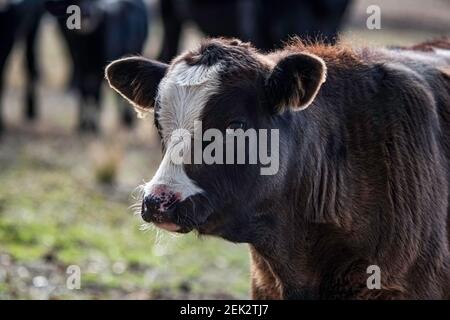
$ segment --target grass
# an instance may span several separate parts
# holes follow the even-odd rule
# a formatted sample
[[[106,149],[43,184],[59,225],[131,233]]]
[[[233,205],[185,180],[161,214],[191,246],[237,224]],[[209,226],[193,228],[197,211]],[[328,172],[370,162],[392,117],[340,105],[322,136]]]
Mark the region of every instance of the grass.
[[[248,255],[245,248],[217,239],[200,239],[194,234],[176,237],[160,232],[159,237],[155,230],[140,231],[140,219],[132,215],[129,209],[130,202],[114,195],[92,182],[77,175],[72,162],[62,164],[42,159],[25,145],[20,145],[16,158],[8,162],[0,162],[0,166],[7,169],[0,172],[0,254],[9,256],[13,263],[7,269],[7,279],[14,277],[15,268],[27,268],[31,274],[31,278],[41,275],[35,268],[36,263],[54,266],[61,273],[57,281],[52,282],[52,273],[47,275],[50,284],[57,288],[48,293],[44,298],[111,298],[111,292],[117,292],[113,296],[122,298],[135,292],[145,292],[144,298],[187,298],[230,297],[243,298],[248,297]],[[0,298],[33,298],[31,281],[14,285],[16,278],[0,283]],[[82,290],[65,290],[65,268],[70,265],[79,265],[82,272]],[[85,152],[72,146],[72,153]]]

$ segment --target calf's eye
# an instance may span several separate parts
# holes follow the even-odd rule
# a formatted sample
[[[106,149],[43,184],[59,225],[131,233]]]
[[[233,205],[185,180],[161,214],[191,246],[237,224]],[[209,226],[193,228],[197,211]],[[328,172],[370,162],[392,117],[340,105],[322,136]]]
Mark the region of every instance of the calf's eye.
[[[226,129],[229,130],[234,130],[232,131],[239,129],[245,130],[246,128],[246,123],[242,121],[233,121],[229,123]]]

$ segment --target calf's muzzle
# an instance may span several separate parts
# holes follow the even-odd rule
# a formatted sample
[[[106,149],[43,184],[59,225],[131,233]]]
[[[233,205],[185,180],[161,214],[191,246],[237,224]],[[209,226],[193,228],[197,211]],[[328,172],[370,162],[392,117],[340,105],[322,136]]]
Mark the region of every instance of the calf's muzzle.
[[[156,224],[171,222],[174,218],[174,212],[181,199],[180,200],[180,195],[169,190],[167,186],[163,185],[158,185],[153,187],[149,193],[145,195],[143,200],[142,205],[141,215],[144,221],[148,222],[152,222]]]

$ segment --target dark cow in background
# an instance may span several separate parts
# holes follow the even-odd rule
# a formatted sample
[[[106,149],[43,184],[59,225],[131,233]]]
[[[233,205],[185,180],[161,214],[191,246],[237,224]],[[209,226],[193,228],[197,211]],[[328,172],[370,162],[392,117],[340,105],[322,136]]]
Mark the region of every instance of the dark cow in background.
[[[59,27],[66,42],[71,57],[73,74],[72,84],[80,95],[79,118],[79,131],[98,131],[101,99],[101,91],[103,80],[104,69],[108,62],[126,55],[142,53],[148,32],[148,16],[146,4],[141,0],[62,0],[60,1],[47,1],[46,6],[49,11],[58,18]],[[69,29],[66,24],[68,18],[67,7],[74,4],[81,8],[81,30]],[[131,126],[135,118],[125,106],[121,105],[122,121],[125,125]]]
[[[8,0],[0,2],[0,133],[3,129],[2,110],[2,102],[6,62],[15,44],[21,41],[25,44],[25,69],[26,74],[25,85],[26,94],[25,115],[28,120],[32,120],[36,118],[36,84],[38,77],[38,70],[36,58],[36,37],[41,18],[44,12],[42,2],[37,0],[31,0],[13,1]]]
[[[201,0],[164,0],[159,2],[164,31],[163,45],[158,59],[167,62],[177,54],[182,28],[185,23],[191,21],[195,23],[203,33],[211,37],[237,37],[251,42],[258,48],[264,50],[270,50],[279,46],[290,37],[297,36],[301,38],[314,40],[319,38],[322,42],[334,43],[350,0],[287,0],[283,1],[273,0],[219,0],[215,1]]]
[[[163,143],[164,157],[152,180],[143,186],[142,218],[172,232],[197,231],[201,234],[219,236],[231,241],[249,243],[252,256],[252,294],[256,299],[450,299],[449,207],[450,185],[450,38],[406,49],[353,49],[339,46],[309,45],[297,41],[272,54],[262,54],[248,44],[235,40],[210,39],[194,50],[182,54],[169,65],[137,57],[119,60],[108,66],[106,74],[111,86],[132,102],[138,112],[147,113],[154,107],[155,123]],[[192,136],[181,139],[180,130],[195,135],[195,121],[201,121],[203,130],[214,129],[224,136],[238,129],[277,129],[279,133],[279,170],[273,175],[261,175],[262,161],[255,164],[232,164],[221,157],[213,164],[172,161],[182,149],[184,159],[190,159],[197,143],[191,143]],[[381,286],[373,289],[367,285],[373,266],[379,266]],[[206,138],[199,146],[206,149],[212,141]],[[259,136],[253,146],[261,147]],[[232,155],[238,151],[235,144]]]
[[[57,0],[51,1],[33,0],[2,2],[0,9],[0,99],[2,91],[4,67],[8,56],[16,39],[24,39],[26,46],[26,118],[35,119],[37,112],[35,93],[35,86],[38,76],[35,48],[37,30],[43,13],[43,2],[52,14],[57,16],[61,32],[68,48],[72,70],[71,86],[77,90],[80,96],[79,119],[79,130],[97,131],[100,109],[101,89],[103,69],[108,62],[125,55],[141,53],[147,36],[148,24],[147,8],[142,0]],[[208,36],[235,36],[251,41],[264,50],[272,49],[292,35],[314,38],[319,35],[323,41],[333,43],[349,0],[286,1],[262,0],[220,0],[216,1],[196,0],[165,0],[160,2],[164,34],[160,60],[169,61],[176,54],[183,24],[187,21],[194,21]],[[81,8],[82,20],[81,30],[69,30],[66,25],[67,7],[74,4]],[[127,108],[121,107],[122,118],[124,125],[131,126],[134,119]],[[0,108],[0,131],[2,128],[2,113]]]
[[[264,0],[260,2],[256,1],[260,6],[258,16],[256,32],[256,46],[263,50],[269,50],[280,47],[282,41],[286,41],[290,37],[297,36],[302,39],[318,40],[323,43],[334,44],[338,39],[338,33],[343,22],[344,15],[351,2],[350,0],[289,0],[285,1],[269,0]]]

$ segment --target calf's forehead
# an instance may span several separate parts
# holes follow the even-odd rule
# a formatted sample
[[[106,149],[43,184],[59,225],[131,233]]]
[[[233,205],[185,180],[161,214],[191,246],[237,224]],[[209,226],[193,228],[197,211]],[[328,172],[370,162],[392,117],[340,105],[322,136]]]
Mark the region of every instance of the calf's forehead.
[[[168,72],[159,85],[157,99],[156,116],[163,138],[169,137],[172,132],[177,129],[185,129],[193,132],[194,121],[199,120],[203,110],[209,99],[219,91],[221,80],[221,75],[224,70],[223,64],[218,63],[209,66],[201,64],[197,65],[189,65],[184,61],[180,61],[170,67]]]
[[[211,97],[218,93],[225,91],[228,84],[239,85],[242,79],[251,78],[256,74],[258,70],[265,70],[270,67],[264,56],[258,53],[251,47],[235,41],[219,40],[211,40],[210,42],[204,43],[197,49],[186,53],[175,59],[168,72],[159,85],[155,118],[164,138],[171,134],[174,129],[186,129],[192,131],[194,121],[200,119],[204,109]]]

